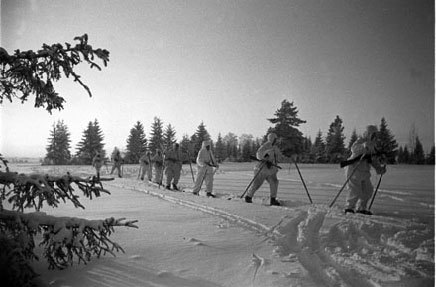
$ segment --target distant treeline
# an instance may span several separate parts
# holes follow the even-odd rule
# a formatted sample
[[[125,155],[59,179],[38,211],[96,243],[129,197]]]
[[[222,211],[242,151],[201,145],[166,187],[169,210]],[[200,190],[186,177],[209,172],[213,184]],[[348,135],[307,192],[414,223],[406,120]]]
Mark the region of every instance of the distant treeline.
[[[255,138],[250,134],[243,134],[239,136],[231,132],[223,135],[219,133],[217,139],[213,141],[213,148],[216,158],[220,161],[247,162],[265,140],[268,133],[275,132],[280,139],[279,146],[284,154],[288,156],[296,154],[299,162],[308,163],[338,163],[350,156],[350,147],[360,136],[354,128],[347,145],[345,141],[343,120],[338,116],[334,119],[324,137],[320,129],[315,139],[303,135],[298,127],[306,122],[298,117],[298,110],[291,101],[283,100],[280,107],[268,121],[272,124],[262,138]],[[100,127],[97,119],[89,122],[83,133],[81,141],[77,144],[75,153],[71,154],[70,135],[67,125],[61,120],[52,126],[48,140],[47,153],[42,162],[46,164],[62,165],[69,164],[91,164],[93,156],[98,152],[110,161],[105,148],[103,132]],[[175,128],[170,124],[165,125],[160,118],[155,117],[148,138],[144,130],[144,125],[138,120],[131,129],[125,147],[118,147],[122,152],[125,163],[137,163],[142,154],[148,151],[155,153],[157,149],[164,150],[168,148],[177,141]],[[398,146],[394,136],[389,129],[385,118],[381,118],[378,136],[378,150],[385,155],[386,162],[390,164],[435,164],[435,150],[433,145],[429,154],[425,154],[418,135],[413,135],[409,145]],[[194,162],[203,140],[212,140],[203,122],[201,122],[193,135],[184,134],[179,143],[185,155],[185,160]]]

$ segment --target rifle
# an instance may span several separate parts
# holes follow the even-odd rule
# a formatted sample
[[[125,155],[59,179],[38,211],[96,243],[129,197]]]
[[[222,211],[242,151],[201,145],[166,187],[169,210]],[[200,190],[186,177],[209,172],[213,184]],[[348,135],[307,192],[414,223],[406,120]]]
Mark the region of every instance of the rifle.
[[[382,157],[386,155],[386,152],[382,152],[377,150],[374,152],[376,153],[366,154],[362,157],[362,155],[360,155],[354,158],[347,160],[341,161],[340,163],[340,167],[342,168],[360,161],[361,159],[363,160],[367,160],[370,163],[372,159],[373,156],[380,157]]]
[[[264,163],[268,166],[268,165],[273,166],[279,169],[283,169],[278,165],[273,163],[274,162],[264,160],[260,160],[256,157],[254,156],[250,156],[250,159],[253,160]]]
[[[360,155],[354,158],[347,160],[341,161],[340,164],[340,168],[342,168],[360,161],[361,159],[364,160],[371,160],[371,154],[365,154],[364,156]]]

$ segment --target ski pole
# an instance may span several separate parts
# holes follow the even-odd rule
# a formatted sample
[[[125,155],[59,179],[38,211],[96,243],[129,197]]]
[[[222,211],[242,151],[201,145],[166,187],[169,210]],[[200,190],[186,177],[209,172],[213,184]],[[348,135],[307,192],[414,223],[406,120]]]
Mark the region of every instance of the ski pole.
[[[384,174],[381,174],[379,179],[378,183],[374,192],[374,194],[370,203],[368,210],[370,210],[372,206],[378,190],[381,183],[381,182],[383,175]]]
[[[246,193],[254,181],[260,173],[265,165],[265,162],[262,162],[260,167],[258,171],[250,182],[246,188],[244,192],[240,197],[241,198],[243,198]]]
[[[137,179],[141,178],[140,177],[141,172],[142,168],[141,164],[139,167]]]
[[[347,178],[345,182],[339,191],[336,196],[330,204],[329,207],[330,208],[332,207],[339,196],[345,187],[346,185],[353,175],[362,161],[365,155],[365,152],[360,158],[358,162],[354,168],[353,169],[351,173]]]
[[[192,177],[193,183],[195,183],[194,175],[193,173],[193,169],[192,167],[190,154],[188,149],[186,149],[187,154],[188,156],[188,160],[189,164]]]
[[[159,190],[160,188],[163,183],[163,179],[165,168],[165,157],[166,159],[165,152],[166,152],[163,147],[161,143],[160,146],[160,147],[162,151],[162,171],[160,180],[159,185]]]
[[[296,161],[293,160],[293,161],[298,172],[301,180],[302,182],[308,197],[311,204],[313,204],[313,202],[310,195],[306,185],[299,168],[296,162]]]

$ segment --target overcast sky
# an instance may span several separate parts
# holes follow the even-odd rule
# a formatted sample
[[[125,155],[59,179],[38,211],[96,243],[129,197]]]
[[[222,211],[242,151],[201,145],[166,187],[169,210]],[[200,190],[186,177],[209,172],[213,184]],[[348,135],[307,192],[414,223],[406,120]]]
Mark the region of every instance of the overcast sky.
[[[383,116],[399,143],[407,144],[410,130],[414,126],[427,152],[434,141],[434,82],[434,2],[430,0],[357,0],[219,1],[213,0],[177,1],[45,0],[25,1],[1,0],[1,46],[11,53],[15,50],[39,49],[44,44],[72,42],[75,36],[88,34],[90,45],[110,50],[110,63],[101,72],[84,67],[79,69],[83,80],[91,89],[93,97],[89,98],[85,90],[68,79],[56,83],[55,88],[67,100],[64,110],[52,114],[33,107],[33,100],[27,103],[2,103],[0,152],[7,156],[45,156],[50,129],[57,120],[64,120],[71,134],[73,153],[89,121],[98,120],[103,131],[106,151],[111,151],[115,145],[124,149],[130,130],[138,120],[143,123],[148,138],[154,116],[176,128],[178,140],[185,134],[192,135],[203,120],[214,141],[219,133],[251,134],[255,137],[263,136],[270,125],[268,121],[285,98],[298,108],[300,118],[308,122],[299,127],[304,135],[314,139],[320,129],[324,136],[337,114],[343,119],[347,143],[353,128],[360,134],[368,123],[379,125]]]

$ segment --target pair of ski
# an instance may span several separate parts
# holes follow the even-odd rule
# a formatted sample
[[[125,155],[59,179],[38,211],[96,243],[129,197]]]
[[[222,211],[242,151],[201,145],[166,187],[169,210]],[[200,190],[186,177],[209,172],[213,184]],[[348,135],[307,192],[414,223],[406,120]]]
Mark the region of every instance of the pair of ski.
[[[148,183],[154,186],[159,188],[159,189],[164,186],[162,185],[164,184],[156,182],[152,181],[148,181]],[[183,191],[181,190],[171,189],[170,187],[170,189],[166,187],[163,188],[171,191],[179,192],[177,191]]]
[[[204,192],[201,192],[201,191],[197,193],[194,193],[192,188],[181,188],[181,191],[186,193],[195,195],[196,196],[205,196],[209,198],[216,198],[219,196],[216,194]]]
[[[199,195],[203,193],[195,194],[192,191],[192,190],[189,189],[179,188],[179,190],[171,189],[169,189],[165,187],[165,189],[170,191],[177,192],[181,192],[190,193],[198,196]],[[152,181],[148,181],[148,183],[154,186],[159,188],[164,185]],[[210,193],[205,193],[205,196],[211,198],[216,198],[217,196],[217,195]]]

